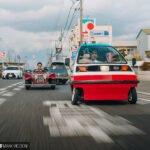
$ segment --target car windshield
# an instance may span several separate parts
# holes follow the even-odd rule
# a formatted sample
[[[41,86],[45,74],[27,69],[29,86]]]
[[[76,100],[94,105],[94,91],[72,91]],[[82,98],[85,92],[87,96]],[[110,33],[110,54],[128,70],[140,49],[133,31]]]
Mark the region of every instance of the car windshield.
[[[19,70],[18,67],[7,67],[6,71],[7,70]]]
[[[64,63],[52,63],[50,69],[54,69],[52,70],[59,69],[65,69],[65,67]]]
[[[127,63],[123,56],[114,48],[110,46],[82,46],[79,51],[78,57],[77,60],[78,64],[101,64],[99,63],[106,64],[112,64],[110,63],[115,64],[113,63],[118,64],[125,64]]]

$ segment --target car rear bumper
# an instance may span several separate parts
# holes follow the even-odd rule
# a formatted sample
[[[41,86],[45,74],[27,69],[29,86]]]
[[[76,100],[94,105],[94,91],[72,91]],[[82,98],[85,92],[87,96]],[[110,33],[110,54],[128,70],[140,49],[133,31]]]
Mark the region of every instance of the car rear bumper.
[[[56,84],[25,84],[25,86],[38,87],[47,87],[56,86]]]

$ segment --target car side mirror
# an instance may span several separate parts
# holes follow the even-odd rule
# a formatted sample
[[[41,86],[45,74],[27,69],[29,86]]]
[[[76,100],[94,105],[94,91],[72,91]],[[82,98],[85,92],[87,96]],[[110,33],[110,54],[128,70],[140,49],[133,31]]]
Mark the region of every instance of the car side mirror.
[[[132,58],[132,66],[135,66],[136,64],[136,58]]]
[[[66,66],[70,66],[70,58],[66,58],[65,60],[65,64]]]

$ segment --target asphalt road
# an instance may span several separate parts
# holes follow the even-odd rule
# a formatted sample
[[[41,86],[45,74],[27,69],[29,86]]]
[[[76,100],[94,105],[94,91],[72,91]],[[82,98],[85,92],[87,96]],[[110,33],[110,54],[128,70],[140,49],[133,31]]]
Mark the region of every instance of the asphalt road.
[[[88,104],[81,104],[78,106],[71,106],[70,101],[71,97],[70,90],[68,85],[58,85],[55,91],[47,88],[35,88],[28,91],[25,90],[23,84],[23,80],[0,80],[0,142],[29,142],[32,150],[130,150],[149,150],[150,144],[150,82],[141,82],[137,90],[139,99],[136,105],[131,105],[126,102],[93,102]]]

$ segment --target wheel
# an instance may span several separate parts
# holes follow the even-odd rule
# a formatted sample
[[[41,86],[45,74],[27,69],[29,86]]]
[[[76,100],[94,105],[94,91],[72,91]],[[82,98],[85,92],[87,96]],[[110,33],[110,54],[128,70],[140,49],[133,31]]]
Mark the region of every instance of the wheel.
[[[28,90],[31,88],[31,85],[26,85],[27,84],[31,84],[31,82],[27,80],[26,79],[25,84],[25,89]]]
[[[4,75],[2,78],[3,79],[5,79]]]
[[[52,88],[50,89],[55,90],[56,86],[54,85],[50,87]]]
[[[131,104],[136,104],[137,100],[137,93],[135,88],[131,88],[128,95],[128,102]]]
[[[80,99],[80,93],[79,89],[74,88],[72,94],[72,102],[71,100],[72,105],[77,105],[77,103]]]

